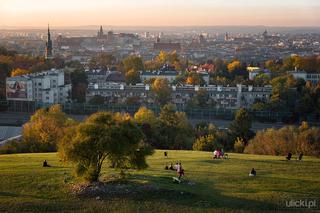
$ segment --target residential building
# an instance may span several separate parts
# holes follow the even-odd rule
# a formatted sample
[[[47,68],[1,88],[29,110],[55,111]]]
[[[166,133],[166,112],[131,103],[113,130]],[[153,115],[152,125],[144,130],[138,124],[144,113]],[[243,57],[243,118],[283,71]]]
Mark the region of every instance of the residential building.
[[[158,70],[152,71],[140,71],[140,77],[142,82],[147,82],[151,80],[152,79],[158,78],[162,78],[167,79],[169,83],[172,83],[178,76],[178,75],[182,73],[175,70],[175,69],[167,64],[164,64],[162,68]],[[198,74],[200,74],[205,82],[206,85],[209,85],[209,75],[207,71],[201,70],[203,71],[197,71]]]
[[[265,74],[269,76],[270,76],[270,71],[267,69],[263,69],[259,67],[247,67],[247,71],[249,72],[249,79],[252,80],[258,75],[261,74]]]
[[[313,84],[318,84],[316,83],[320,82],[320,73],[307,73],[307,72],[295,69],[294,71],[288,71],[287,73],[292,75],[295,79],[299,79],[300,78],[306,81],[310,81]]]
[[[86,70],[85,72],[87,76],[88,83],[97,84],[108,82],[112,82],[117,83],[125,82],[125,78],[123,74],[121,72],[115,71],[106,70],[100,69],[94,69],[90,70]]]
[[[70,100],[71,88],[71,84],[65,84],[65,75],[64,70],[51,69],[51,70],[19,76],[13,77],[8,77],[6,80],[6,92],[7,100],[11,101],[35,101],[35,102],[52,104],[65,103]]]
[[[199,90],[205,90],[208,95],[208,102],[213,103],[214,107],[219,108],[231,109],[248,108],[257,100],[269,101],[272,90],[272,86],[257,87],[241,85],[233,86],[235,87],[217,85],[199,86],[185,85],[183,86],[171,86],[171,102],[179,106],[186,106],[191,99],[196,95]],[[134,97],[138,102],[140,104],[155,104],[154,100],[154,96],[151,90],[151,86],[147,84],[132,85],[128,85],[116,83],[107,83],[103,84],[89,84],[86,95],[86,100],[89,101],[95,96],[101,96],[105,98],[105,102],[111,104],[125,104],[127,100]]]

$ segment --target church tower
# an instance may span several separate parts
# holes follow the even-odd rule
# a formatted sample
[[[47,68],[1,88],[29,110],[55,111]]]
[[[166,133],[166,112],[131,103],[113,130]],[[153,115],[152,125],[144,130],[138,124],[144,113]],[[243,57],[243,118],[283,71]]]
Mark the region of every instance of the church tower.
[[[97,34],[97,38],[101,38],[99,39],[103,38],[104,33],[103,30],[102,26],[100,26],[100,29]]]
[[[48,59],[52,58],[52,42],[50,32],[49,26],[48,24],[48,29],[47,38],[45,52],[45,58]]]

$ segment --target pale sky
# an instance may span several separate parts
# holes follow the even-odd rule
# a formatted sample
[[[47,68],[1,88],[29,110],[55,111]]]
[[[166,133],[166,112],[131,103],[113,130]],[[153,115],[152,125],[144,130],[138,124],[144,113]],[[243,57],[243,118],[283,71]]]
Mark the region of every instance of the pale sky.
[[[51,26],[73,26],[96,25],[131,26],[192,26],[237,25],[254,25],[277,26],[320,26],[320,0],[0,0],[0,26],[35,26],[44,27],[49,22]]]

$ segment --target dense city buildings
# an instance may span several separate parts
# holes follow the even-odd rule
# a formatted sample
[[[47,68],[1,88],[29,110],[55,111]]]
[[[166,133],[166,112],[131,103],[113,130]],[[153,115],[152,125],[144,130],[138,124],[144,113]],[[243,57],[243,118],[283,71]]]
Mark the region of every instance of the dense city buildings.
[[[279,33],[269,33],[266,29],[258,33],[220,33],[197,31],[160,32],[156,31],[138,32],[115,32],[110,29],[106,32],[101,25],[98,30],[81,32],[51,31],[48,26],[47,34],[19,34],[19,38],[12,35],[2,35],[2,43],[8,48],[13,48],[23,52],[26,48],[30,49],[30,54],[45,59],[35,66],[29,66],[29,70],[22,64],[22,69],[11,73],[12,77],[6,78],[6,97],[8,101],[27,101],[52,104],[59,103],[121,104],[152,105],[158,105],[152,86],[155,79],[165,79],[170,89],[169,102],[180,107],[198,107],[226,109],[253,108],[261,110],[274,110],[282,104],[291,104],[290,100],[278,100],[278,105],[273,106],[275,98],[273,86],[292,76],[296,79],[302,79],[316,85],[319,81],[320,75],[315,71],[311,70],[318,59],[320,51],[319,34]],[[295,94],[297,84],[288,84],[287,93],[283,98]],[[293,63],[309,68],[305,71],[297,70],[293,71]],[[41,45],[35,42],[20,43],[21,36],[27,42],[29,38],[42,41]],[[195,98],[203,94],[203,104],[196,103]],[[70,66],[72,71],[64,72]],[[65,75],[68,75],[68,81],[73,83],[67,83]],[[57,69],[49,70],[52,66]]]
[[[320,55],[320,37],[319,33],[300,33],[300,31],[286,31],[278,29],[268,30],[263,29],[259,32],[248,29],[247,32],[243,28],[240,33],[232,32],[226,33],[214,28],[207,28],[196,30],[186,30],[177,28],[177,31],[166,31],[164,28],[165,34],[161,30],[143,31],[124,30],[117,33],[110,29],[105,33],[102,25],[99,28],[90,30],[56,30],[51,34],[38,30],[33,30],[29,32],[11,31],[6,30],[0,32],[1,43],[8,48],[14,48],[22,52],[30,52],[34,55],[42,55],[45,48],[42,40],[47,38],[47,42],[49,57],[52,48],[53,53],[64,57],[68,59],[75,59],[80,60],[84,63],[88,60],[89,56],[96,53],[101,52],[111,53],[120,59],[132,54],[142,56],[146,61],[154,58],[161,50],[168,51],[176,51],[184,58],[197,62],[204,62],[216,58],[221,58],[227,60],[231,60],[236,58],[247,63],[256,63],[271,59],[280,59],[294,54],[302,56],[316,55]]]

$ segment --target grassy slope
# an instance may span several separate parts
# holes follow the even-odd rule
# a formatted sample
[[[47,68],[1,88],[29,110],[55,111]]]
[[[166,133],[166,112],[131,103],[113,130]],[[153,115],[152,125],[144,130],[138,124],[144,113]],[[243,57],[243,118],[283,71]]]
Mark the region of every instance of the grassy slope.
[[[235,154],[230,154],[230,160],[211,160],[211,154],[206,152],[176,151],[169,151],[169,159],[164,159],[162,151],[158,151],[148,160],[150,167],[145,171],[130,171],[130,178],[142,182],[148,182],[156,185],[161,188],[174,189],[181,192],[190,192],[194,196],[177,195],[173,196],[158,194],[143,196],[139,198],[124,198],[118,197],[101,201],[90,198],[79,198],[69,193],[67,189],[69,185],[64,183],[65,178],[71,178],[72,170],[70,166],[62,166],[59,162],[56,153],[42,154],[0,155],[0,211],[19,212],[25,211],[38,212],[48,211],[65,212],[75,211],[86,212],[107,212],[111,211],[126,212],[183,212],[187,211],[200,212],[224,211],[229,212],[247,211],[256,212],[260,210],[270,211],[277,209],[277,203],[285,197],[312,197],[320,198],[320,159],[305,157],[303,162],[293,161],[289,162],[283,161],[284,157],[262,156]],[[175,172],[164,170],[165,162],[173,162],[181,161],[186,171],[186,180],[192,181],[195,185],[183,184],[175,184],[171,183],[171,177],[176,175]],[[252,167],[256,168],[258,176],[254,178],[249,178],[248,173]],[[45,158],[54,167],[42,169],[41,164]],[[117,172],[106,167],[103,170],[103,177]]]

